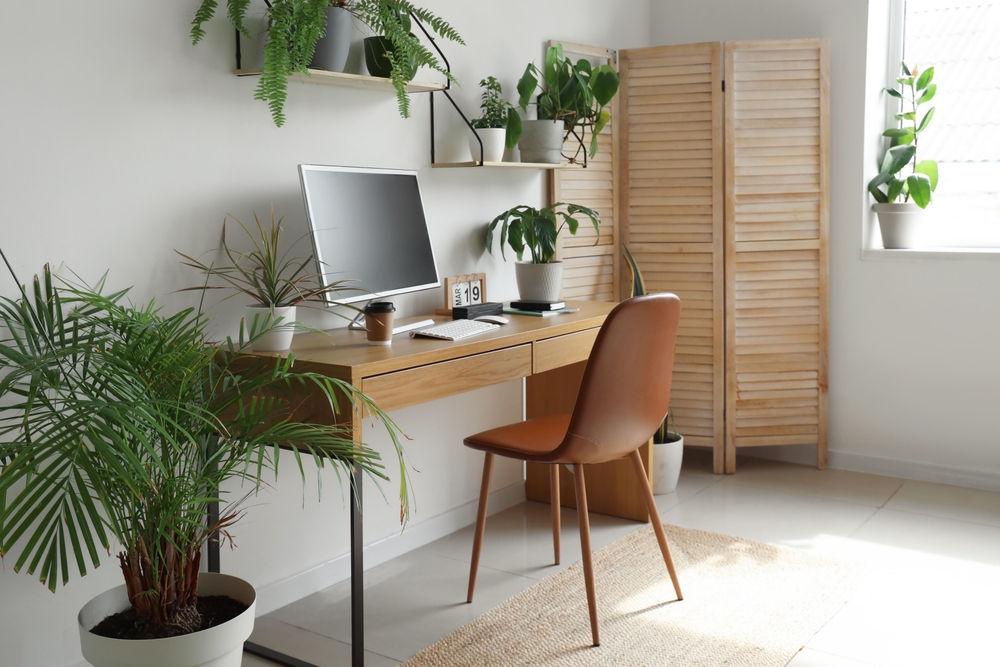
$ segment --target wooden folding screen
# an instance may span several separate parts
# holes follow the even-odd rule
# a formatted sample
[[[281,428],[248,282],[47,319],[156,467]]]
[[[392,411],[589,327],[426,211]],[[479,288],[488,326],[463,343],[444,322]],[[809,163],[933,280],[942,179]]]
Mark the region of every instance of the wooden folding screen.
[[[825,39],[725,43],[706,43],[622,51],[620,210],[621,239],[634,255],[651,291],[673,291],[682,298],[683,310],[675,364],[672,406],[677,428],[691,444],[712,446],[715,472],[734,472],[736,448],[762,445],[817,444],[819,468],[826,465],[827,318],[828,304],[828,48]]]
[[[724,455],[723,196],[723,132],[722,49],[718,42],[622,51],[620,66],[622,80],[620,193],[622,236],[642,271],[648,291],[672,291],[682,299],[682,314],[674,367],[671,408],[676,427],[688,443],[714,447],[714,472],[722,474]]]
[[[823,39],[725,43],[726,99],[726,365],[727,387],[726,469],[734,473],[736,448],[768,445],[817,444],[819,468],[825,467],[827,454],[828,226],[829,80],[828,45]]]

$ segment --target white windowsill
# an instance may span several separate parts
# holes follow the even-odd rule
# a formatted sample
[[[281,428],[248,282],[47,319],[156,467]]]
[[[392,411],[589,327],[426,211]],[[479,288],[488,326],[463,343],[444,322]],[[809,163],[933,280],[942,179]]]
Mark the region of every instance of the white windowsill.
[[[862,261],[907,261],[933,259],[983,259],[1000,260],[1000,248],[927,248],[905,249],[890,249],[862,249],[861,254]]]

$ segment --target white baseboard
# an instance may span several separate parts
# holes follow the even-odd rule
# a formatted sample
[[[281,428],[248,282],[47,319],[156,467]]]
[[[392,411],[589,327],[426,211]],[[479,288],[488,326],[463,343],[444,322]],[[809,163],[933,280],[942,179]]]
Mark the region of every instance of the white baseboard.
[[[369,569],[475,523],[478,506],[478,499],[453,509],[425,521],[408,527],[402,532],[367,545],[364,550],[365,570]],[[262,616],[350,577],[350,559],[348,553],[282,580],[258,588],[256,614]],[[525,501],[525,488],[522,482],[491,493],[489,501],[489,515],[495,514]]]
[[[913,460],[890,458],[830,449],[828,461],[830,468],[860,472],[995,491],[1000,491],[1000,470],[976,469]],[[748,456],[811,465],[816,464],[816,447],[809,445],[796,446],[768,447],[741,449],[740,453]]]

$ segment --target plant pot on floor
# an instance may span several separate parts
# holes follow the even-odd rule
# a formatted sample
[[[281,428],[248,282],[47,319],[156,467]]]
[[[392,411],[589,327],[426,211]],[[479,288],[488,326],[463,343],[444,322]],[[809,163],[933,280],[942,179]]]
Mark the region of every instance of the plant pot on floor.
[[[553,262],[536,264],[531,262],[516,262],[515,271],[520,300],[558,301],[561,293],[563,264],[558,262]]]
[[[873,209],[878,215],[880,229],[884,248],[889,249],[905,249],[917,247],[924,217],[924,210],[914,203],[902,203],[874,204]]]
[[[244,330],[247,337],[252,329],[259,331],[266,326],[271,329],[252,343],[253,350],[261,352],[287,350],[291,345],[295,329],[292,324],[295,320],[297,307],[293,306],[271,308],[258,306],[247,306],[245,309]],[[273,325],[277,322],[277,326]]]
[[[112,639],[92,634],[90,630],[110,615],[123,611],[130,606],[125,585],[121,585],[94,598],[83,607],[78,616],[78,625],[84,658],[96,667],[241,667],[243,655],[243,644],[251,634],[254,624],[256,594],[252,586],[241,579],[225,574],[202,573],[200,577],[199,596],[221,595],[230,597],[248,605],[248,609],[228,622],[202,631],[170,638],[146,640]]]
[[[668,435],[678,438],[674,441],[665,443],[654,443],[653,464],[653,491],[656,496],[671,493],[677,488],[683,456],[683,447],[684,443],[683,436],[670,431]]]
[[[476,135],[482,140],[482,158],[484,162],[502,162],[505,148],[506,134],[506,128],[476,128],[476,134],[469,134],[469,144],[472,161],[480,161],[481,155],[480,145]]]
[[[522,134],[518,143],[522,162],[529,163],[541,163],[558,164],[562,162],[562,152],[564,140],[563,123],[555,120],[525,120],[523,124]]]
[[[346,9],[339,7],[329,7],[326,11],[327,16],[326,34],[317,41],[310,67],[333,72],[343,72],[346,65],[350,49],[353,24],[352,15]]]

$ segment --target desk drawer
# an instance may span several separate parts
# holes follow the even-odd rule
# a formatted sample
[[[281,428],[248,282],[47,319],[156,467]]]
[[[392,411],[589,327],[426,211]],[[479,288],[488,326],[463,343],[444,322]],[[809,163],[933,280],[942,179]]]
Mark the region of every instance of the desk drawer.
[[[362,389],[382,409],[388,411],[426,402],[514,379],[522,378],[531,374],[532,361],[531,344],[524,344],[519,346],[378,376],[364,379]]]
[[[533,373],[540,373],[560,367],[587,360],[600,328],[596,327],[584,331],[546,339],[534,342],[533,359]]]

